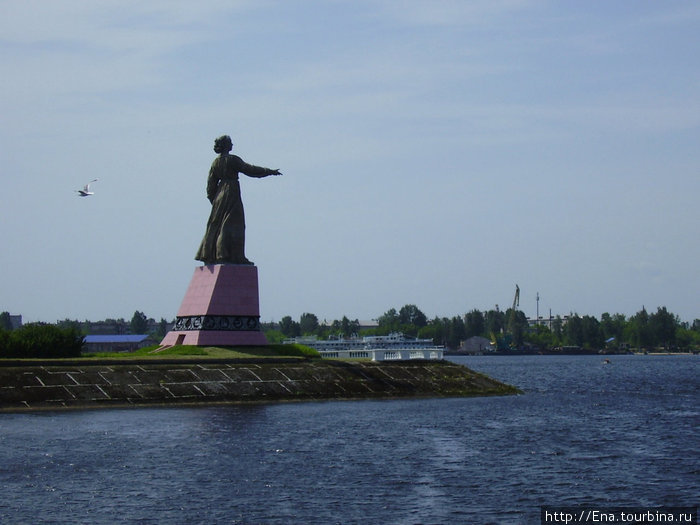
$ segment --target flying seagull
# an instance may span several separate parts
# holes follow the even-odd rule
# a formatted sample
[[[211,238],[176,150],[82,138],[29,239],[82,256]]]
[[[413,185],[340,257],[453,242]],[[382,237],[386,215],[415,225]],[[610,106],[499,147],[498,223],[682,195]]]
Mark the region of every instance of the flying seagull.
[[[78,192],[80,197],[86,197],[94,194],[94,192],[89,191],[90,184],[93,182],[97,181],[99,179],[95,179],[86,184],[82,190],[76,190],[77,194]]]

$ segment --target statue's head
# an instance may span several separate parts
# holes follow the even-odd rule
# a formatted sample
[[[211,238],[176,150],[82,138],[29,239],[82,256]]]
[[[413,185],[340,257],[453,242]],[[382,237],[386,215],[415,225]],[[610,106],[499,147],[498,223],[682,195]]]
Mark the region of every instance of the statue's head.
[[[214,151],[219,154],[231,151],[232,147],[232,141],[229,135],[224,135],[215,139],[214,146]]]

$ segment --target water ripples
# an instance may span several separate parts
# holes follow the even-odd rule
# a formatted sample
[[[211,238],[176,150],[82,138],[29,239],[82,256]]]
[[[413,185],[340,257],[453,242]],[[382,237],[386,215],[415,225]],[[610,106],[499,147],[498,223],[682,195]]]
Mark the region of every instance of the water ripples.
[[[699,492],[698,358],[614,357],[612,365],[603,366],[597,357],[466,358],[468,366],[521,387],[526,394],[513,397],[300,403],[202,408],[143,409],[1,415],[0,420],[0,489],[13,496],[0,499],[0,522],[35,523],[51,515],[53,523],[380,523],[395,524],[466,523],[539,524],[539,505],[694,505]]]

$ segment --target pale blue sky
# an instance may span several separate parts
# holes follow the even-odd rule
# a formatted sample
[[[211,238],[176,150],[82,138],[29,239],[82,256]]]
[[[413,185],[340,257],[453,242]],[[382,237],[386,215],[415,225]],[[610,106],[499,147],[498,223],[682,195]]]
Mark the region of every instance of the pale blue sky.
[[[247,216],[247,256],[259,265],[262,321],[313,312],[322,319],[375,318],[390,308],[414,303],[430,317],[459,315],[475,308],[509,307],[519,283],[522,311],[534,317],[538,291],[541,315],[631,313],[664,306],[687,322],[700,316],[700,208],[700,2],[663,1],[407,0],[268,1],[64,0],[57,2],[24,0],[0,2],[0,167],[2,171],[0,279],[0,308],[30,320],[129,318],[137,308],[153,318],[174,318],[197,262],[193,259],[210,210],[204,190],[215,136],[231,134],[235,152],[249,162],[283,170],[284,177],[241,180]],[[82,199],[73,191],[95,177],[94,196]]]

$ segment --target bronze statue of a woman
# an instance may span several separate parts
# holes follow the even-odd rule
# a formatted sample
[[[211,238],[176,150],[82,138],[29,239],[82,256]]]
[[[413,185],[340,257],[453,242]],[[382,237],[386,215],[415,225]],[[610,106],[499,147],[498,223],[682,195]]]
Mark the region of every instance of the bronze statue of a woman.
[[[245,226],[244,211],[241,195],[238,174],[242,173],[251,177],[260,178],[270,175],[281,175],[280,170],[261,167],[248,164],[239,157],[231,154],[232,142],[229,136],[225,135],[215,139],[214,150],[219,155],[213,162],[209,172],[207,187],[207,195],[212,207],[205,234],[195,258],[207,264],[254,264],[245,257]]]

